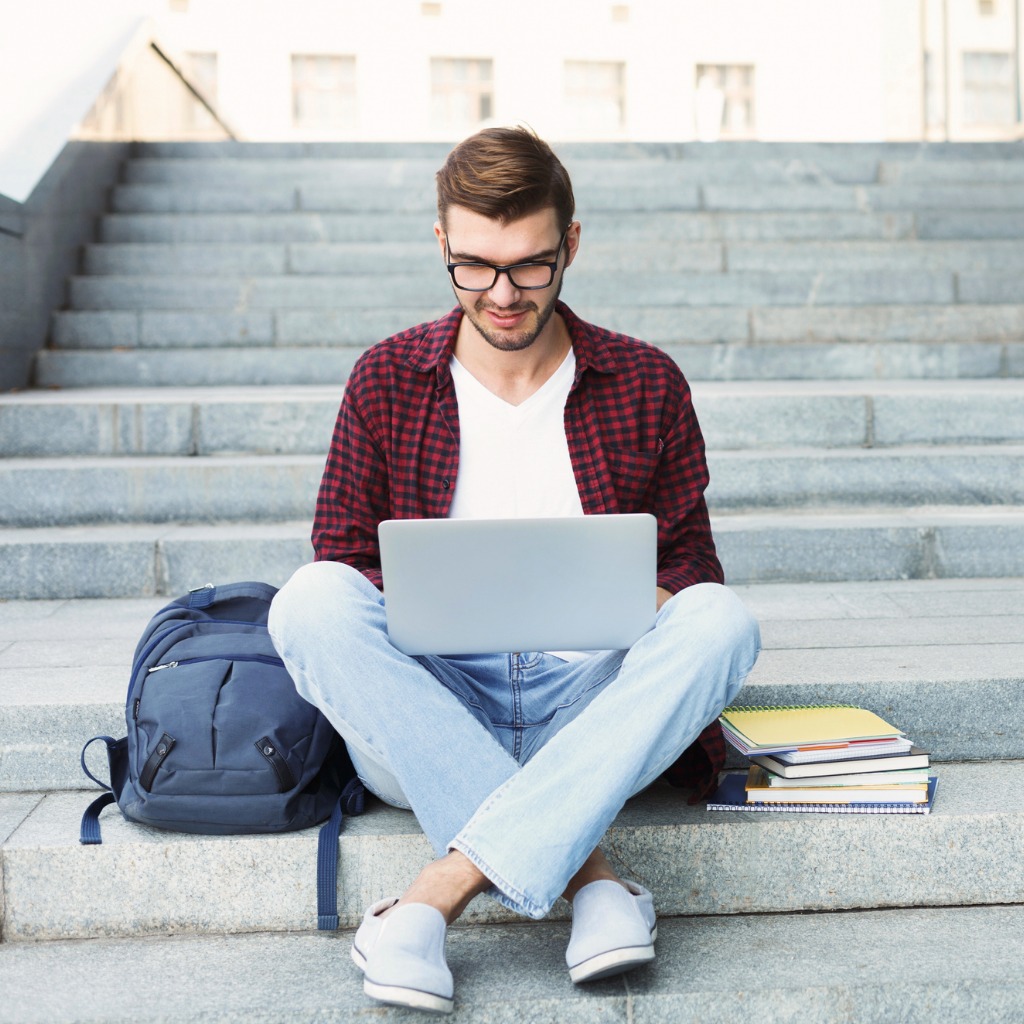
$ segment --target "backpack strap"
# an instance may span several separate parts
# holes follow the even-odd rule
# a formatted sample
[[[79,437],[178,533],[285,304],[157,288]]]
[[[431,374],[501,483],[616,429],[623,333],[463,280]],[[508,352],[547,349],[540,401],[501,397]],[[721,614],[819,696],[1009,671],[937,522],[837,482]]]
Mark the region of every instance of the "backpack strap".
[[[362,814],[364,807],[365,792],[359,777],[353,777],[345,786],[328,822],[320,829],[318,840],[317,871],[317,900],[318,930],[336,930],[339,925],[337,902],[339,835],[345,811],[354,815]]]
[[[87,741],[82,750],[80,760],[81,766],[86,776],[106,791],[89,805],[82,818],[80,829],[80,843],[84,845],[98,845],[102,843],[99,816],[102,810],[117,799],[111,786],[97,778],[88,768],[85,758],[86,752],[91,745],[98,740],[106,741],[108,753],[117,746],[117,742],[112,736],[98,735]]]
[[[111,792],[105,792],[90,804],[83,815],[80,828],[80,845],[100,845],[102,841],[99,819],[99,815],[104,808],[115,801],[115,795]]]

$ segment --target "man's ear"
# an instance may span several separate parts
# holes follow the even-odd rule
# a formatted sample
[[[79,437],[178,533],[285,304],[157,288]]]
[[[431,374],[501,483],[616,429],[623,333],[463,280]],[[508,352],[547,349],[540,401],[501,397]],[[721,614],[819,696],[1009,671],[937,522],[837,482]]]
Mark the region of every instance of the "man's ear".
[[[574,260],[579,248],[581,233],[581,223],[578,221],[573,221],[567,230],[565,244],[567,251],[565,266],[568,267]]]
[[[438,220],[434,225],[434,232],[438,242],[442,256],[443,258],[445,255],[446,243],[446,238],[444,230],[440,222]]]

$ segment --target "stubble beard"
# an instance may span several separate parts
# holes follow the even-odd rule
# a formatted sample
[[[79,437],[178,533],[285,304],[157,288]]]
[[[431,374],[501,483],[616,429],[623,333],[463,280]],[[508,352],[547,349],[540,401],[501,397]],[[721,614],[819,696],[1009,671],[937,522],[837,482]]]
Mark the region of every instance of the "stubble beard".
[[[521,302],[511,307],[499,307],[492,303],[488,303],[483,292],[470,308],[456,292],[456,296],[466,316],[480,335],[495,349],[504,352],[517,352],[526,350],[535,342],[549,322],[562,289],[562,277],[560,274],[557,289],[542,309],[532,302]],[[527,329],[516,331],[499,331],[488,326],[485,319],[487,309],[498,310],[506,314],[534,311],[535,316],[533,324]]]

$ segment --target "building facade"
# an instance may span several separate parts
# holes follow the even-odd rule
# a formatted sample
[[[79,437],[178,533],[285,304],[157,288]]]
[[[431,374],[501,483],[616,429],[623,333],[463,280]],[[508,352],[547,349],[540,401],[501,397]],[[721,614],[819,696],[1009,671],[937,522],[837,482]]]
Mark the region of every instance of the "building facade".
[[[156,16],[161,38],[167,39],[177,59],[243,138],[255,140],[454,140],[488,123],[528,123],[544,136],[562,140],[652,140],[733,139],[841,141],[1020,137],[1020,0],[611,0],[375,0],[167,0]],[[182,117],[184,133],[200,137],[212,126],[195,110]]]

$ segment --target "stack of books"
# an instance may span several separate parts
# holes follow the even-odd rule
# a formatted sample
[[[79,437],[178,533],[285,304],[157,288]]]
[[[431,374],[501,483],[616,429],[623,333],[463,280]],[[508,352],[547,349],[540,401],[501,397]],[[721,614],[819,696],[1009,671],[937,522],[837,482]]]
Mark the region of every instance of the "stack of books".
[[[746,775],[727,775],[708,803],[708,810],[811,811],[831,813],[930,813],[937,780],[929,774],[930,758],[900,731],[871,711],[848,704],[797,706],[728,707],[719,719],[727,741],[752,762]]]

